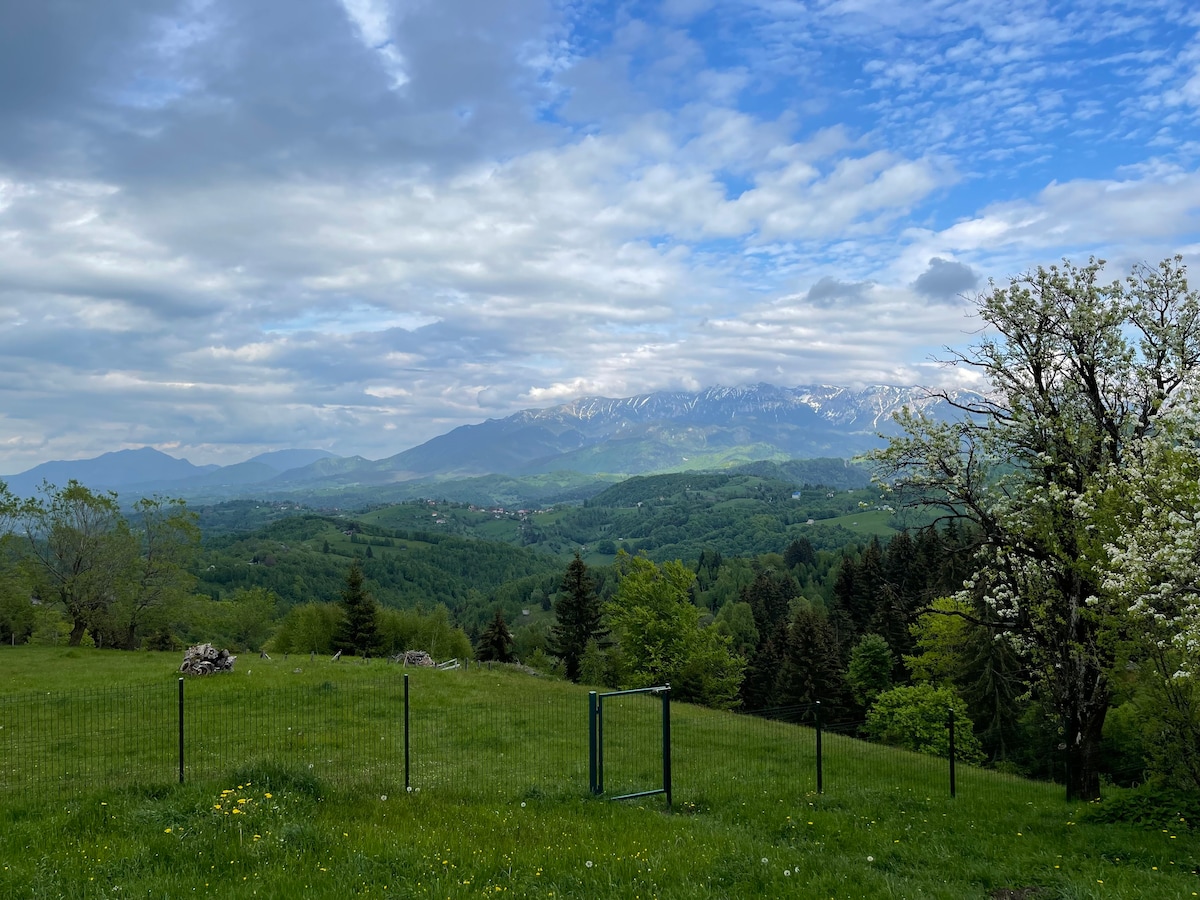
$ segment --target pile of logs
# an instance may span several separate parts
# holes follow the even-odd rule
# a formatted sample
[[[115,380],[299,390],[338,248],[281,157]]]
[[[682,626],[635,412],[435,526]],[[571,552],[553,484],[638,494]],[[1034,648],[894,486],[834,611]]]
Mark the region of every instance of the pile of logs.
[[[209,643],[204,643],[189,647],[184,655],[184,659],[179,671],[184,674],[201,675],[232,671],[237,658],[224,649],[218,650]]]

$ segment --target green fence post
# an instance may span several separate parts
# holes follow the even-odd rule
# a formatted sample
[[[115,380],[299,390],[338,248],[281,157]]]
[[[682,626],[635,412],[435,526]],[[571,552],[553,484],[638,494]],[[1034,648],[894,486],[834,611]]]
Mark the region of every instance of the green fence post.
[[[949,742],[949,761],[950,795],[953,799],[956,795],[955,722],[955,716],[954,711],[951,707],[948,711],[948,719],[947,723]]]
[[[815,710],[815,726],[816,776],[817,794],[823,794],[823,752],[822,729],[821,704],[819,700],[814,704]]]
[[[599,794],[600,790],[598,782],[598,696],[596,691],[590,691],[588,695],[589,750],[589,789],[592,794]]]
[[[404,691],[404,703],[403,726],[405,787],[407,792],[410,787],[410,714],[409,691],[409,676],[406,672],[403,677]]]
[[[662,711],[663,721],[662,725],[663,743],[663,783],[669,811],[672,807],[671,740],[670,695],[670,683],[668,682],[662,692]]]
[[[178,775],[180,784],[184,783],[185,750],[184,731],[184,677],[178,678]]]

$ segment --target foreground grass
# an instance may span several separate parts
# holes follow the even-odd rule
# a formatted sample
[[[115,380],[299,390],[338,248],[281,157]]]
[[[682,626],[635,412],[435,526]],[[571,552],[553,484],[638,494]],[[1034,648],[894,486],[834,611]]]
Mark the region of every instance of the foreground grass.
[[[938,770],[921,759],[845,740],[828,745],[830,777],[821,796],[796,769],[805,767],[806,742],[779,738],[804,731],[680,706],[675,710],[677,772],[674,810],[668,814],[660,798],[618,804],[589,797],[574,768],[557,778],[518,763],[532,745],[563,740],[573,755],[575,736],[557,734],[521,710],[546,697],[582,698],[580,689],[502,671],[414,674],[414,696],[434,697],[445,711],[473,705],[507,712],[498,718],[475,717],[446,738],[466,751],[433,770],[418,768],[411,793],[404,790],[402,770],[373,771],[364,782],[337,785],[288,759],[240,761],[216,777],[88,790],[57,800],[0,797],[0,897],[246,896],[533,897],[622,897],[987,898],[1007,889],[1040,888],[1035,898],[1183,898],[1200,895],[1198,842],[1193,831],[1090,824],[1055,789],[965,771],[955,801],[941,791]],[[174,680],[156,655],[47,650],[20,652],[0,652],[0,696],[16,666],[49,691],[73,684],[97,666],[120,669],[126,682]],[[248,680],[329,679],[329,669],[298,673],[282,665],[270,670],[255,660],[253,675],[213,683],[211,690],[237,694]],[[371,666],[341,668],[339,685],[369,676]],[[349,738],[366,738],[343,723]]]

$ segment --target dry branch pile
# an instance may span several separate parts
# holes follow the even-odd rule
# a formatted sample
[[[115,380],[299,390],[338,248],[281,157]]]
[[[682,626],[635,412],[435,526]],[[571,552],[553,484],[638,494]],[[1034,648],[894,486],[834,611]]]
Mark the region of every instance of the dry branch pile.
[[[179,670],[183,674],[204,675],[232,671],[236,657],[224,649],[218,650],[209,643],[204,643],[189,647],[184,656],[184,660]]]
[[[427,651],[410,650],[402,654],[392,657],[393,661],[400,663],[405,666],[417,666],[432,667],[437,665]]]

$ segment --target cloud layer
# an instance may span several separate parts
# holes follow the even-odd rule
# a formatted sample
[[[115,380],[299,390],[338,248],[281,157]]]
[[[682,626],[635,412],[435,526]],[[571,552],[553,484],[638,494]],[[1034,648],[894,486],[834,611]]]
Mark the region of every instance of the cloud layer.
[[[379,459],[461,424],[579,397],[752,382],[928,383],[949,377],[929,357],[970,337],[969,296],[984,284],[1063,257],[1105,256],[1117,269],[1199,246],[1200,20],[1184,2],[1021,3],[744,0],[648,3],[337,0],[122,0],[109,4],[6,4],[0,15],[0,82],[18,87],[0,94],[0,472],[147,443],[197,462],[235,462],[267,449],[307,445]]]

